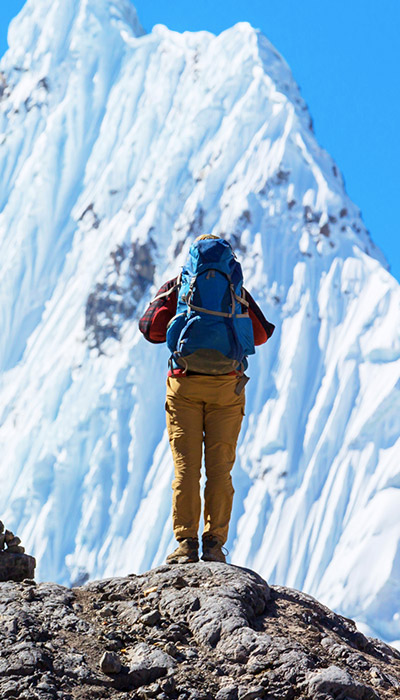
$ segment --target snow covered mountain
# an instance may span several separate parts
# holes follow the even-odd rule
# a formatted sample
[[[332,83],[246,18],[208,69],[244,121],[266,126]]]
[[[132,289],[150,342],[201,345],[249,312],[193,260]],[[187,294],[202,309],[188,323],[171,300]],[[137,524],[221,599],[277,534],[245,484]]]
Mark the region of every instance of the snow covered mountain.
[[[173,544],[170,514],[172,465],[164,422],[164,388],[168,350],[145,343],[136,322],[157,286],[178,271],[195,236],[204,231],[223,234],[233,243],[243,264],[246,285],[277,328],[273,337],[251,360],[246,413],[234,474],[236,494],[229,543],[232,563],[253,567],[271,582],[301,588],[392,644],[400,641],[400,473],[400,289],[366,230],[357,207],[348,199],[338,167],[316,142],[307,109],[286,63],[264,36],[244,22],[216,37],[206,32],[177,34],[160,25],[145,35],[129,0],[29,0],[9,30],[10,49],[0,63],[0,310],[2,331],[0,341],[0,517],[38,559],[38,578],[62,582],[141,571],[161,563]]]

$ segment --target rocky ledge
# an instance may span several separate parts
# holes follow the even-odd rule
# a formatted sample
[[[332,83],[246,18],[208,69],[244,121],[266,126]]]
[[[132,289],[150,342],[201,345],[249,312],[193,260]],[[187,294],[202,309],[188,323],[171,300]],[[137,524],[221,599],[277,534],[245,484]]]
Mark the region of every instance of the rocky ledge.
[[[157,698],[161,700],[375,700],[400,698],[400,653],[379,641],[363,637],[352,621],[335,614],[309,596],[287,588],[270,586],[255,573],[238,567],[221,564],[198,563],[184,566],[163,566],[144,574],[93,582],[71,590],[53,583],[36,584],[31,580],[0,583],[0,697],[9,700],[138,699]]]

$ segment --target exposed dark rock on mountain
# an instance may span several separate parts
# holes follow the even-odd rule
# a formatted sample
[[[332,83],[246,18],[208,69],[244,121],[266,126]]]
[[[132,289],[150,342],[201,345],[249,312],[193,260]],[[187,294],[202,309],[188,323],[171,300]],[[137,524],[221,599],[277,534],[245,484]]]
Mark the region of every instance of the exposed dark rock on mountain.
[[[70,590],[53,583],[9,582],[0,584],[0,698],[39,700],[144,699],[149,698],[185,700],[332,700],[394,700],[400,698],[400,652],[376,640],[366,638],[356,628],[352,621],[335,614],[307,595],[282,587],[270,587],[254,572],[233,566],[200,563],[183,566],[160,567],[146,573],[96,582]]]
[[[120,331],[124,322],[134,316],[138,304],[143,298],[154,279],[155,265],[153,259],[153,254],[156,247],[154,241],[150,238],[149,242],[142,244],[135,242],[117,247],[111,254],[105,281],[98,283],[87,299],[85,315],[85,330],[90,348],[102,351],[102,344],[109,338],[120,340],[121,336]],[[81,218],[89,212],[94,215],[92,204],[85,211]],[[100,225],[97,217],[92,225],[95,229]]]

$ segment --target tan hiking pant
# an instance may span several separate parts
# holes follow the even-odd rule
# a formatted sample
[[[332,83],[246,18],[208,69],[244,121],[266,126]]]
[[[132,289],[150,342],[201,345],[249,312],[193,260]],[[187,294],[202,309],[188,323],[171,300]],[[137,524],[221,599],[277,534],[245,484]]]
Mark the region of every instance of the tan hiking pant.
[[[173,492],[173,526],[175,538],[197,537],[201,510],[200,487],[200,479],[203,442],[205,450],[206,482],[204,496],[204,534],[214,535],[222,545],[227,539],[234,491],[230,473],[235,460],[236,446],[244,412],[245,400],[244,389],[239,396],[235,392],[237,377],[224,375],[220,376],[197,375],[184,377],[168,377],[166,401],[167,428],[175,466],[175,477],[172,484]]]

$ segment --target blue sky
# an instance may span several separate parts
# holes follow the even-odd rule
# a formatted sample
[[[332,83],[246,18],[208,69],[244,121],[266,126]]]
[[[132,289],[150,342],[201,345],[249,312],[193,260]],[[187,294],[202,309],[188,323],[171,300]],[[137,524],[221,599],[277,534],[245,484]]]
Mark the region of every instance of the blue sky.
[[[400,26],[400,0],[324,0],[204,0],[194,3],[183,0],[135,0],[135,4],[142,26],[150,32],[154,24],[161,23],[177,31],[205,29],[217,34],[239,21],[247,20],[264,33],[286,59],[309,107],[318,141],[335,159],[344,176],[348,193],[362,211],[364,221],[375,242],[385,253],[394,275],[400,282],[400,227],[398,210],[400,199],[400,93],[399,89],[400,45],[398,38]],[[24,4],[23,0],[2,0],[0,8],[0,56],[7,49],[6,36],[8,23]]]

